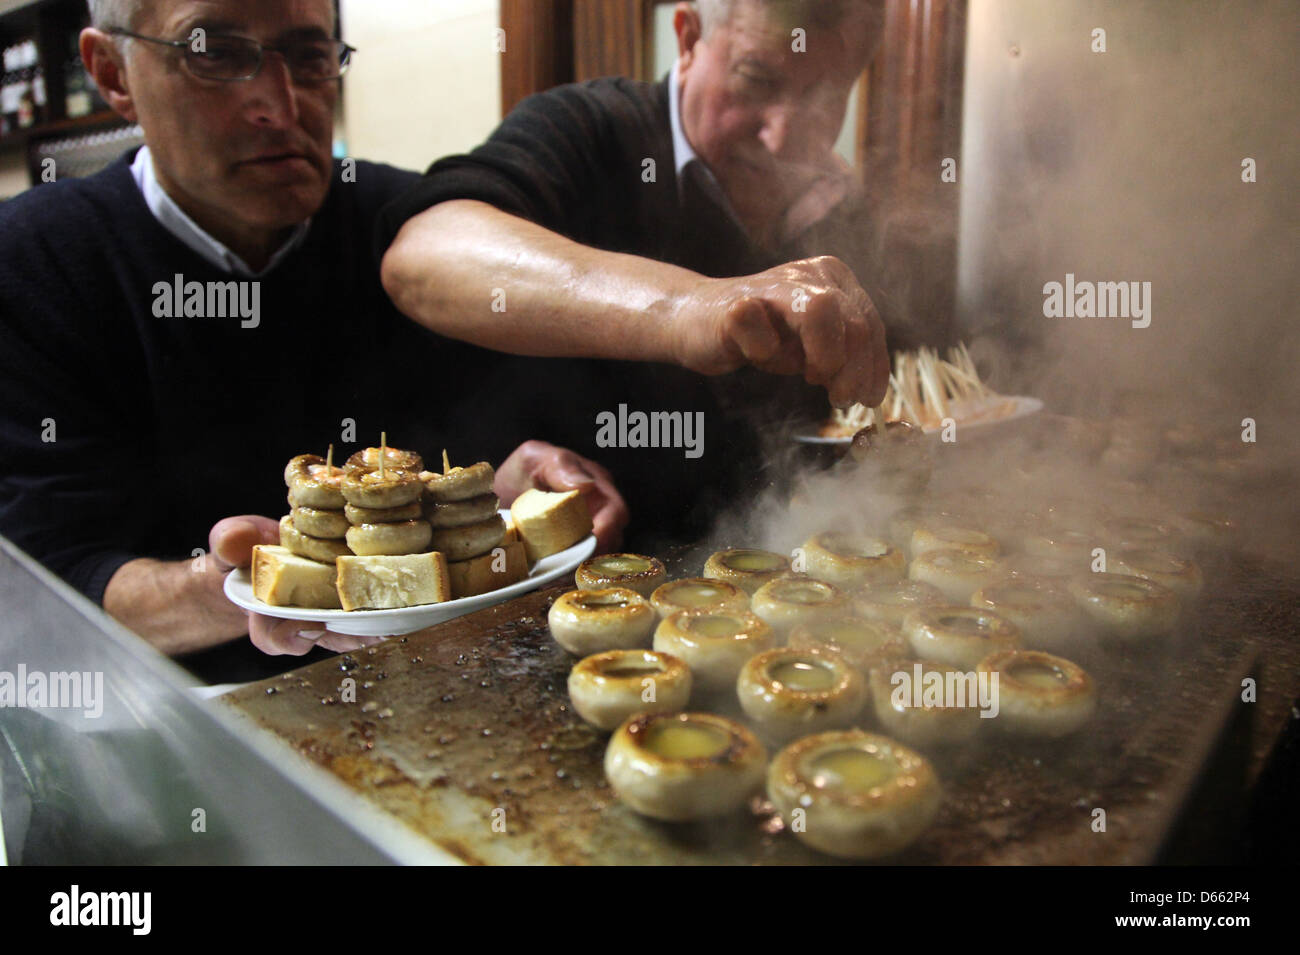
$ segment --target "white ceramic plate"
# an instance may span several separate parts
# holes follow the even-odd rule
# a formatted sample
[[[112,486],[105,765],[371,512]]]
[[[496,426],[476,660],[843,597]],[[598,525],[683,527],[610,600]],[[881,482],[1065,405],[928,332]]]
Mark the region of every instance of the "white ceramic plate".
[[[1044,405],[1041,399],[1028,396],[997,396],[967,403],[953,403],[953,417],[959,433],[964,430],[999,424],[1028,416],[1041,411]],[[806,433],[797,433],[792,436],[796,442],[813,445],[848,445],[852,437],[827,437]],[[1009,402],[1012,410],[994,417],[987,416],[989,409]],[[924,434],[934,434],[943,430],[938,426],[924,429]]]
[[[596,540],[593,534],[565,550],[540,560],[524,580],[485,594],[439,603],[399,609],[348,611],[273,606],[265,603],[253,595],[249,568],[237,568],[227,575],[223,586],[226,596],[239,607],[268,616],[324,623],[334,633],[362,636],[382,636],[407,634],[499,603],[556,580],[572,572],[596,550]]]

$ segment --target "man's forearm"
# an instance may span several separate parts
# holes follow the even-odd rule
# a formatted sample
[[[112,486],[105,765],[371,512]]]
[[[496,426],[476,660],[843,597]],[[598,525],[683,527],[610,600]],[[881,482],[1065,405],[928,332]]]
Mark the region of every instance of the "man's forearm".
[[[685,295],[707,280],[698,273],[642,257],[608,252],[585,246],[479,201],[457,200],[437,205],[407,222],[383,260],[383,282],[400,310],[440,334],[508,353],[547,357],[584,357],[676,362],[670,324]]]
[[[204,558],[204,569],[196,569],[191,560],[167,562],[143,558],[124,563],[111,578],[104,594],[104,609],[111,616],[141,636],[163,653],[177,655],[224,643],[247,632],[247,615],[227,600],[222,592],[223,574],[216,569],[214,559]]]

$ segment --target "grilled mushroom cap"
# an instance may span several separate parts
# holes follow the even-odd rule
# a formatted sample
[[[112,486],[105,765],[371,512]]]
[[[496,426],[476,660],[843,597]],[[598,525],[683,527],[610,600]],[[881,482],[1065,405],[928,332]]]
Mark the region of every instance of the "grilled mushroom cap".
[[[767,621],[778,633],[785,633],[800,623],[813,622],[843,613],[847,607],[848,596],[832,584],[808,577],[792,576],[771,580],[756,591],[751,602],[753,613]]]
[[[854,587],[902,579],[906,569],[906,563],[902,553],[885,540],[857,535],[829,532],[811,537],[803,546],[808,573],[813,577],[843,587]]]
[[[656,558],[626,553],[615,553],[591,558],[581,563],[575,573],[575,581],[580,588],[589,590],[619,587],[633,590],[648,598],[666,579],[666,570],[663,563]]]
[[[688,704],[692,686],[692,676],[685,662],[670,654],[644,649],[606,651],[586,657],[577,663],[570,672],[567,684],[571,702],[584,720],[602,730],[611,731],[636,713],[668,713],[683,710]]]
[[[994,558],[979,556],[955,549],[937,549],[925,553],[915,558],[909,567],[909,577],[932,585],[941,591],[952,603],[966,604],[977,589],[1005,574],[1005,565]]]
[[[1063,650],[1071,645],[1079,634],[1083,622],[1078,606],[1063,584],[1052,579],[1013,574],[980,589],[971,597],[971,607],[992,610],[1019,628],[1025,646],[1052,651]]]
[[[992,536],[976,528],[953,522],[923,522],[913,530],[909,553],[915,558],[930,551],[945,549],[952,549],[979,556],[995,558],[1001,554],[1001,546]]]
[[[771,739],[788,740],[798,736],[849,726],[857,716],[866,701],[866,684],[863,676],[835,651],[826,647],[800,648],[785,647],[769,650],[751,658],[741,669],[737,683],[737,691],[742,709],[762,734]]]
[[[392,469],[417,473],[423,469],[423,462],[421,456],[414,452],[391,447],[387,447],[383,456],[385,470]],[[345,470],[356,473],[378,470],[381,453],[381,448],[368,447],[351,455],[345,464]]]
[[[972,683],[969,673],[944,664],[903,657],[879,663],[869,674],[870,701],[878,724],[887,734],[908,744],[923,747],[956,745],[968,741],[978,733],[982,722],[978,683]]]
[[[352,552],[360,556],[385,555],[404,555],[422,552],[429,546],[432,534],[429,524],[423,520],[409,520],[396,522],[352,525],[346,529],[346,541]]]
[[[916,610],[906,618],[902,630],[913,651],[921,658],[970,669],[992,652],[1021,647],[1020,629],[995,611],[977,608],[952,606]]]
[[[338,511],[345,505],[340,485],[345,472],[339,468],[327,468],[325,459],[316,455],[307,454],[294,457],[286,465],[284,479],[289,491],[291,505]]]
[[[707,560],[703,572],[705,578],[725,581],[735,585],[751,595],[763,584],[790,571],[790,560],[782,555],[769,551],[750,549],[730,549],[714,553]]]
[[[868,859],[892,855],[914,842],[930,826],[942,802],[942,789],[932,767],[922,755],[887,737],[854,729],[805,737],[789,745],[775,756],[767,775],[767,793],[797,838],[820,851],[843,858]],[[801,825],[795,825],[796,810],[802,814]]]
[[[495,473],[493,468],[488,462],[480,462],[466,467],[453,467],[444,474],[426,471],[421,471],[418,476],[423,483],[427,497],[434,503],[447,503],[464,500],[492,493],[494,484]]]
[[[874,584],[854,597],[853,606],[857,613],[865,618],[901,627],[903,620],[912,610],[928,606],[942,606],[949,602],[935,586],[919,581],[905,579],[894,583]]]
[[[345,474],[341,486],[343,495],[347,502],[359,507],[372,508],[396,508],[418,501],[423,492],[423,488],[415,472],[387,468],[382,476],[377,470],[371,471],[354,470]]]
[[[817,647],[827,647],[839,653],[853,666],[865,673],[882,660],[906,653],[906,644],[898,627],[892,624],[846,614],[796,626],[790,633],[789,646],[798,649]]]
[[[1149,548],[1126,548],[1113,555],[1110,565],[1114,572],[1147,579],[1166,586],[1185,601],[1193,601],[1199,596],[1204,584],[1202,572],[1194,561]]]
[[[1069,590],[1089,618],[1102,627],[1106,635],[1120,641],[1141,641],[1162,636],[1171,632],[1177,620],[1179,605],[1177,595],[1167,587],[1141,577],[1107,573],[1084,574],[1069,583]]]
[[[765,748],[747,728],[723,717],[707,713],[641,714],[631,717],[613,733],[604,760],[605,775],[617,795],[636,812],[664,821],[685,821],[712,817],[740,809],[762,784],[767,755]]]
[[[883,433],[873,424],[857,431],[851,439],[849,455],[852,459],[859,462],[869,459],[874,454],[886,449],[895,450],[902,448],[918,449],[924,446],[924,433],[909,423],[900,420],[885,423]]]
[[[752,656],[772,648],[777,641],[772,628],[754,614],[744,611],[684,610],[670,615],[660,622],[654,634],[654,649],[677,656],[687,663],[699,685],[711,690],[733,690],[740,670]]]
[[[998,674],[999,712],[993,722],[1002,729],[1013,734],[1042,737],[1059,737],[1074,732],[1090,719],[1096,708],[1096,689],[1089,675],[1075,663],[1060,657],[1037,651],[1013,650],[994,653],[978,664],[977,674]]]
[[[573,590],[558,597],[548,612],[548,623],[553,636],[564,649],[578,656],[586,656],[610,650],[642,647],[649,642],[656,616],[645,598],[633,591],[621,587],[595,591]]]
[[[708,610],[734,612],[749,611],[751,598],[735,584],[704,578],[687,578],[662,584],[652,592],[650,600],[660,617],[666,617],[680,610]]]

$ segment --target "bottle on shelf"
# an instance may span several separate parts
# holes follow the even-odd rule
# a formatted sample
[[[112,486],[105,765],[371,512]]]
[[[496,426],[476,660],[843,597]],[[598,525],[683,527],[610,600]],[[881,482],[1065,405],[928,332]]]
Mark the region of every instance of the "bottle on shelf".
[[[49,110],[44,65],[33,42],[33,52],[34,62],[32,84],[32,90],[36,123],[47,123],[51,118]]]
[[[18,127],[24,129],[32,127],[36,121],[36,107],[33,87],[34,85],[35,70],[38,58],[35,42],[29,39],[19,44],[18,62],[17,123]]]
[[[10,46],[3,50],[3,74],[0,78],[0,128],[5,134],[17,128],[18,97],[16,57],[17,46]]]

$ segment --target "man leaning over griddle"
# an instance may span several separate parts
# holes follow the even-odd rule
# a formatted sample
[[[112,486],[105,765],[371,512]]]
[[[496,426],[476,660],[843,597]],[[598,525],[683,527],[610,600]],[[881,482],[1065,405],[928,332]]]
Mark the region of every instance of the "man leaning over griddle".
[[[837,251],[863,273],[866,246],[865,204],[852,188],[849,170],[833,151],[851,92],[881,34],[883,4],[877,0],[702,0],[674,11],[680,59],[658,85],[614,77],[558,87],[523,100],[478,150],[436,162],[418,187],[384,211],[382,226],[394,239],[383,259],[383,283],[400,309],[443,335],[527,357],[503,372],[537,388],[533,426],[555,427],[556,440],[609,465],[632,508],[631,547],[642,548],[703,535],[719,512],[765,483],[762,426],[826,411],[826,398],[839,405],[880,400],[889,375],[884,328],[870,297],[844,260],[821,255]],[[601,431],[596,421],[634,411],[703,413],[705,436],[701,449],[637,448],[637,437]]]
[[[225,572],[249,561],[253,544],[279,542],[275,516],[286,509],[281,475],[289,457],[335,444],[336,461],[388,434],[391,443],[435,456],[446,446],[458,463],[509,458],[498,470],[496,490],[506,503],[528,486],[585,491],[602,548],[616,546],[627,511],[603,467],[548,443],[519,441],[528,432],[479,416],[479,387],[498,355],[429,333],[396,312],[382,290],[373,239],[377,211],[419,177],[387,166],[333,162],[330,149],[339,75],[349,52],[335,41],[332,1],[198,0],[91,0],[92,27],[81,34],[81,54],[110,106],[142,127],[147,145],[93,177],[40,186],[0,207],[0,531],[164,652],[180,655],[226,644],[245,634],[266,654],[303,654],[315,644],[301,634],[321,625],[244,614],[221,592]],[[170,291],[179,283],[245,283],[240,315],[181,315]],[[190,668],[218,679],[253,678],[258,659],[210,656]],[[326,632],[319,645],[342,651],[374,641]],[[356,446],[339,444],[346,421],[353,422]]]

